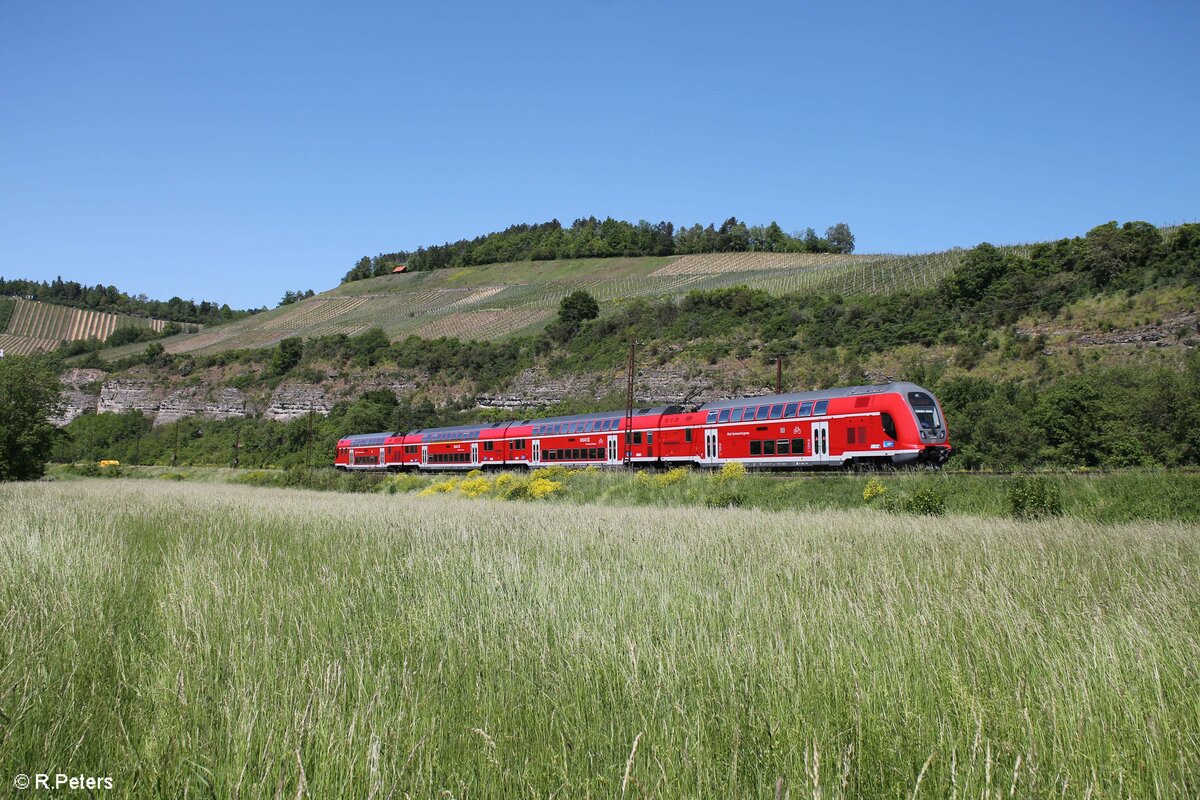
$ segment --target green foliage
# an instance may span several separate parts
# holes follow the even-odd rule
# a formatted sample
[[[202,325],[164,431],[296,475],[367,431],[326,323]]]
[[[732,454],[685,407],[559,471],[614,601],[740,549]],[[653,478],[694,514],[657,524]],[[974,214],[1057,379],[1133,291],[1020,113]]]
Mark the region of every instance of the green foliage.
[[[147,327],[126,326],[115,329],[105,341],[105,346],[116,347],[128,344],[152,340],[162,335]]]
[[[292,369],[299,364],[303,356],[304,350],[303,340],[292,337],[283,339],[276,347],[272,355],[270,366],[272,374],[279,376],[285,375]]]
[[[945,514],[947,505],[946,496],[939,487],[932,485],[923,485],[910,493],[882,494],[882,505],[883,509],[892,513],[901,513],[915,515],[940,516]]]
[[[37,479],[42,476],[51,451],[55,430],[46,419],[60,409],[62,387],[55,371],[46,359],[10,355],[0,359],[0,481]]]
[[[386,478],[385,474],[361,472],[343,473],[331,468],[317,468],[311,469],[295,466],[285,471],[254,470],[243,472],[233,478],[233,483],[265,487],[306,489],[320,491],[333,491],[347,493],[368,493],[376,491]]]
[[[1014,517],[1020,519],[1037,519],[1062,515],[1063,509],[1061,492],[1057,484],[1044,477],[1030,478],[1021,477],[1011,481],[1007,496],[1010,513]]]
[[[315,296],[314,290],[311,289],[307,290],[292,291],[290,290],[286,291],[278,305],[281,306],[290,305],[305,299]]]
[[[566,342],[577,334],[582,324],[599,316],[599,306],[595,298],[588,292],[580,290],[568,295],[561,301],[557,319],[547,329],[547,334],[552,338],[560,342]]]

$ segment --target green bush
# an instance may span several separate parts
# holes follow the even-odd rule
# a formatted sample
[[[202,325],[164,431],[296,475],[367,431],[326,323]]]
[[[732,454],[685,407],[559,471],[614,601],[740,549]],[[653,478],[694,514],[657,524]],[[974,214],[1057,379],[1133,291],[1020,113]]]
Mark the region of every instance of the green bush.
[[[944,494],[933,486],[926,486],[916,491],[906,500],[905,509],[909,514],[921,514],[935,516],[941,516],[945,514],[946,502]]]
[[[1007,496],[1010,513],[1016,519],[1037,519],[1061,515],[1063,511],[1061,492],[1057,484],[1045,478],[1016,478],[1010,485]]]
[[[746,494],[740,487],[736,486],[722,486],[714,489],[705,495],[704,502],[706,507],[719,508],[740,507],[746,502]]]
[[[881,495],[883,509],[891,513],[900,513],[939,516],[945,515],[946,505],[945,494],[934,486],[926,486],[917,490],[910,495],[885,493]]]
[[[377,489],[388,494],[407,493],[423,488],[426,482],[419,475],[411,474],[398,474],[387,477],[378,484]]]

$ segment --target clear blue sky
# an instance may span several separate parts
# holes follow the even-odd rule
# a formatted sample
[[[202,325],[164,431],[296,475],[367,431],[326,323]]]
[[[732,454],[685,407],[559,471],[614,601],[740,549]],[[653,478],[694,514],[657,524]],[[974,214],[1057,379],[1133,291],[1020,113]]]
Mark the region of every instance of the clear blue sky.
[[[607,215],[632,220],[779,222],[786,231],[849,222],[861,252],[908,252],[1075,235],[1109,219],[1178,222],[1200,218],[1200,5],[1195,2],[828,3],[504,3],[28,2],[0,1],[0,275],[112,283],[129,292],[274,306],[285,289],[331,288],[358,257],[477,235],[515,223]]]

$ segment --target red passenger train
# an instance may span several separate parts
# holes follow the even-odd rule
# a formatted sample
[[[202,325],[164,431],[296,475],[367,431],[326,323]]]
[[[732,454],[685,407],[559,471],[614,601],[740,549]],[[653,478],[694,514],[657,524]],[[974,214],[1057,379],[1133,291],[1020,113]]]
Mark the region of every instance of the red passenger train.
[[[635,409],[631,420],[621,411],[397,432],[352,435],[338,441],[335,467],[347,470],[469,470],[482,468],[564,466],[669,465],[692,464],[715,467],[735,461],[751,468],[833,467],[854,464],[898,465],[924,463],[939,466],[952,454],[948,431],[940,405],[930,392],[912,383],[896,383],[716,401],[689,413],[675,406]]]

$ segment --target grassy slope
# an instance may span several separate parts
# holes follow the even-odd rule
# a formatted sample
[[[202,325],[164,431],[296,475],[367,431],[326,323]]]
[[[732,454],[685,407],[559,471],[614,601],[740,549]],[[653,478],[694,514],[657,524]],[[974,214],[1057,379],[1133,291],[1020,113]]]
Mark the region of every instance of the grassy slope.
[[[1197,796],[1200,617],[1192,589],[1200,579],[1196,526],[1107,527],[1075,521],[1034,524],[819,511],[784,515],[750,511],[550,506],[436,498],[348,496],[148,482],[81,482],[0,487],[0,590],[0,704],[6,715],[0,769],[7,776],[40,765],[69,765],[69,772],[115,776],[114,796],[268,795],[325,797],[452,796],[770,796],[781,777],[792,797],[894,797],[995,796]]]
[[[381,277],[343,285],[302,302],[192,335],[183,335],[163,340],[168,352],[208,354],[228,349],[271,346],[286,337],[358,332],[377,325],[395,339],[411,335],[491,339],[538,328],[556,312],[559,301],[569,292],[586,288],[608,307],[630,299],[680,296],[693,289],[707,289],[744,284],[773,291],[815,291],[847,294],[885,292],[912,286],[928,286],[947,273],[961,255],[956,251],[920,256],[818,256],[799,254],[789,259],[771,254],[724,254],[660,258],[618,258],[509,263]],[[142,349],[134,345],[101,353],[112,360]]]

